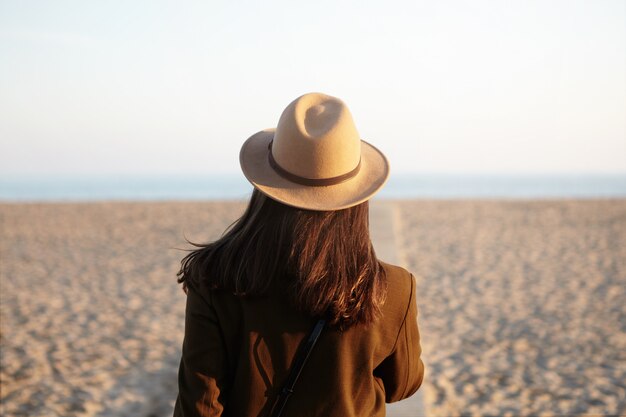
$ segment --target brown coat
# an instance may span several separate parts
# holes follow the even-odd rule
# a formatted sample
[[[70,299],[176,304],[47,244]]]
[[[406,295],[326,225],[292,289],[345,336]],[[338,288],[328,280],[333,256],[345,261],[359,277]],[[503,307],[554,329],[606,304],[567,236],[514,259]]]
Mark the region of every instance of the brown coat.
[[[179,392],[173,416],[225,416],[242,417],[267,415],[277,392],[285,379],[297,348],[316,321],[293,310],[282,300],[274,296],[255,298],[237,297],[227,292],[190,288],[187,298],[185,335],[179,373]],[[381,320],[367,328],[359,325],[342,332],[325,329],[312,352],[284,411],[284,416],[385,416],[385,402],[393,402],[409,397],[420,387],[424,372],[417,323],[417,313],[414,276],[403,268],[383,263],[388,279],[388,293]]]

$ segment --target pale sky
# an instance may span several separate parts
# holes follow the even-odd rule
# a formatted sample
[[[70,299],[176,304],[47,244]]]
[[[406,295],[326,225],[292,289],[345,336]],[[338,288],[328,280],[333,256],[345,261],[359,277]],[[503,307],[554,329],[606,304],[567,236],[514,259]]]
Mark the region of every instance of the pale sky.
[[[549,1],[423,1],[395,2],[337,1],[223,1],[109,1],[54,1],[0,1],[0,175],[8,177],[70,175],[239,173],[238,152],[243,141],[258,130],[275,126],[284,107],[300,94],[317,91],[343,98],[350,108],[362,138],[380,148],[391,161],[392,173],[626,173],[626,4],[625,0]]]

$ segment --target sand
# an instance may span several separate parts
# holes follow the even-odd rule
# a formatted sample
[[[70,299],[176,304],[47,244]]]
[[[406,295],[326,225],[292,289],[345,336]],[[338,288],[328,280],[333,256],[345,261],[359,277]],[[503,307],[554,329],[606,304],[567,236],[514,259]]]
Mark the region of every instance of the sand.
[[[552,415],[556,416],[626,414],[626,200],[616,201],[456,202],[452,201],[408,202],[397,203],[397,218],[402,231],[398,246],[404,261],[417,277],[423,347],[428,369],[424,389],[427,412],[430,416],[481,415]]]
[[[428,416],[473,415],[523,415],[620,414],[626,410],[626,200],[593,200],[589,201],[402,201],[394,204],[399,257],[418,278],[419,319],[427,371],[424,390]],[[183,333],[185,296],[175,282],[185,238],[197,241],[214,239],[243,211],[244,203],[169,203],[17,204],[0,204],[0,316],[1,414],[8,416],[170,416],[176,393],[176,376]]]
[[[158,203],[142,204],[89,204],[2,205],[1,275],[2,393],[2,414],[9,416],[170,416],[177,389],[176,379],[183,329],[185,295],[176,283],[176,274],[183,252],[174,248],[186,247],[183,232],[191,240],[215,239],[243,208],[243,204]]]

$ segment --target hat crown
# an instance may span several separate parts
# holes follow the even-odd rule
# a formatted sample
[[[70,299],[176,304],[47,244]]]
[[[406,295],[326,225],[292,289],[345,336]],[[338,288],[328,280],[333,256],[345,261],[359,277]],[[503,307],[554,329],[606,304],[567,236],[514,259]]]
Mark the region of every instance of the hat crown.
[[[343,175],[355,169],[359,164],[361,157],[361,141],[350,112],[344,102],[337,98],[319,93],[310,93],[299,97],[287,106],[280,117],[274,136],[271,153],[274,159],[279,166],[289,172],[300,177],[314,179],[322,179],[331,178]]]

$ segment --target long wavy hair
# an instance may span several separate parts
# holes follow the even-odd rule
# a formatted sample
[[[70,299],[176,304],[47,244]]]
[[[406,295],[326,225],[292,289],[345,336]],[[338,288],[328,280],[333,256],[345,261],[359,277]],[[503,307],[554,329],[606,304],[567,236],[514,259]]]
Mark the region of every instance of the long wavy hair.
[[[369,234],[369,205],[367,201],[349,208],[335,211],[314,211],[295,208],[276,201],[254,189],[247,208],[242,216],[228,227],[219,240],[206,244],[191,243],[195,248],[183,258],[177,277],[186,292],[188,285],[206,285],[212,289],[223,289],[241,296],[261,296],[273,289],[285,292],[287,298],[295,308],[313,317],[325,317],[329,325],[342,330],[358,323],[368,325],[378,317],[386,296],[387,284],[386,274],[375,254]]]

